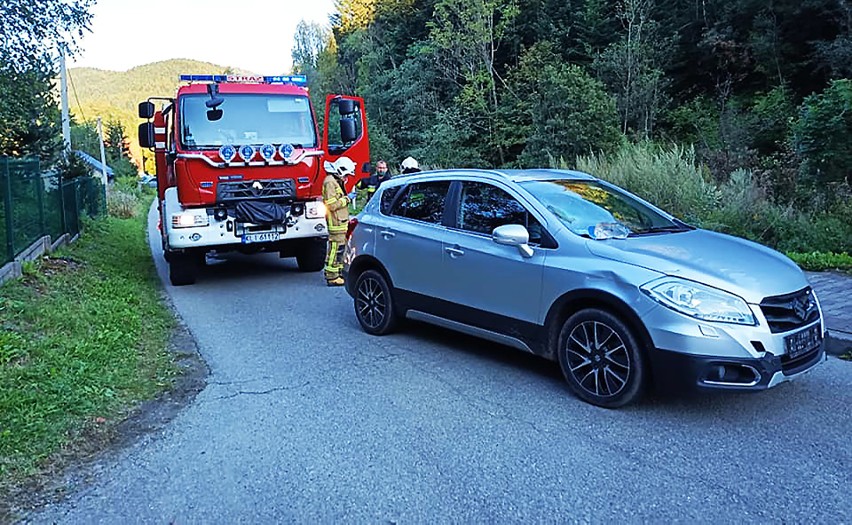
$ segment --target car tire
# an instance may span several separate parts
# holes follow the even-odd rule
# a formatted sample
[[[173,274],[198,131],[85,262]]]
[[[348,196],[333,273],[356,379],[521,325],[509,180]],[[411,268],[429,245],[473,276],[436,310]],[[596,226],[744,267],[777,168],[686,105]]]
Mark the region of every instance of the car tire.
[[[169,258],[169,278],[172,285],[177,286],[191,285],[195,283],[198,265],[198,259],[196,254],[190,254],[172,253]]]
[[[398,315],[396,314],[392,288],[382,274],[375,270],[367,270],[358,275],[354,288],[354,305],[356,316],[363,330],[371,335],[385,335],[393,332],[398,323]]]
[[[559,335],[557,353],[561,369],[572,391],[581,399],[595,405],[607,408],[617,408],[637,401],[642,394],[645,381],[645,361],[636,337],[628,326],[609,312],[597,309],[584,309],[572,315],[564,323]]]
[[[322,270],[325,264],[326,252],[327,249],[326,242],[317,240],[309,240],[299,247],[296,256],[297,263],[299,271],[304,272],[316,272]]]

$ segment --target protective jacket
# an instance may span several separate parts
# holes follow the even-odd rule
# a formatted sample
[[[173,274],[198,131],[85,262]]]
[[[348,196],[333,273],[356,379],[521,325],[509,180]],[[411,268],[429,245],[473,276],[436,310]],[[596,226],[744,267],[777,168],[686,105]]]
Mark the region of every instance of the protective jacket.
[[[338,177],[328,173],[323,184],[323,200],[327,210],[327,224],[330,236],[337,234],[345,235],[348,227],[349,215],[348,208],[349,200],[344,189],[344,182]]]
[[[345,236],[348,228],[349,214],[348,208],[349,202],[343,181],[338,177],[332,174],[327,174],[323,184],[323,200],[327,210],[326,215],[329,238],[326,262],[324,270],[326,280],[331,285],[340,285],[344,283],[341,274],[343,267],[343,259],[345,244]]]

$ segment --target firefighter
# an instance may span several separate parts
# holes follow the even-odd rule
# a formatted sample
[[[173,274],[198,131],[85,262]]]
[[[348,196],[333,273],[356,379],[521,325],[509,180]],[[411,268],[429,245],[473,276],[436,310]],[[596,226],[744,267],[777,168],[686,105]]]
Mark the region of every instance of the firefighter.
[[[411,173],[415,173],[421,171],[417,160],[410,156],[402,161],[401,166],[401,173],[406,174]]]
[[[366,189],[366,199],[369,201],[380,185],[391,178],[386,161],[380,159],[376,164],[376,170],[374,174],[369,177],[362,180],[359,184],[359,188]]]
[[[341,286],[345,284],[341,273],[343,265],[343,257],[345,246],[345,236],[348,228],[349,216],[348,208],[350,201],[345,188],[345,179],[354,174],[356,166],[352,160],[347,157],[341,157],[333,163],[325,162],[324,166],[327,173],[323,185],[323,200],[326,207],[327,226],[329,235],[326,264],[324,270],[327,286]]]

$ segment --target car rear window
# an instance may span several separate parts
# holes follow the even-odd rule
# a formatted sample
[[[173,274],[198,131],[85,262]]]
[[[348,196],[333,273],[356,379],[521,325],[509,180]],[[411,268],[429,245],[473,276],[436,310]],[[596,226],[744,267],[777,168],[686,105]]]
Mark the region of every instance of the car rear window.
[[[408,186],[406,191],[402,198],[398,199],[392,210],[392,215],[409,218],[420,221],[438,224],[442,222],[446,196],[450,185],[450,181],[432,181],[430,182],[415,183]]]

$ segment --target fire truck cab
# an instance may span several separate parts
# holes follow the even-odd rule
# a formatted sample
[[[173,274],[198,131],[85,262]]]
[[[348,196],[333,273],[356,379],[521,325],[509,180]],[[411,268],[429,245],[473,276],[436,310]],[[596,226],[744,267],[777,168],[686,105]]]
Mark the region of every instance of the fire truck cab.
[[[356,176],[347,181],[347,191],[370,172],[367,122],[361,97],[327,95],[322,136],[318,132],[315,113],[311,105],[304,76],[181,75],[182,84],[174,98],[152,97],[139,104],[139,117],[147,120],[139,126],[140,146],[154,150],[162,243],[172,285],[194,284],[199,266],[205,264],[208,252],[239,251],[243,253],[278,252],[281,257],[295,257],[300,271],[320,271],[324,265],[327,235],[325,209],[322,202],[323,164],[345,155],[357,164]]]

